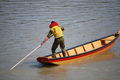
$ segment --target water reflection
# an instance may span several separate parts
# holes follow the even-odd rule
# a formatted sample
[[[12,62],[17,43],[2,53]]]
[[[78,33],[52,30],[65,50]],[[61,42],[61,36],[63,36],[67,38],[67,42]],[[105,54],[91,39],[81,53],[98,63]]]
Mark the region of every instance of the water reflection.
[[[91,63],[91,64],[97,62],[101,62],[113,59],[116,57],[113,52],[108,52],[110,51],[107,52],[102,54],[94,55],[96,56],[91,56],[86,59],[82,60],[84,61],[79,60],[71,64],[68,64],[56,66],[54,65],[55,66],[51,65],[47,66],[49,65],[45,65],[39,64],[42,66],[39,66],[38,75],[42,75],[42,78],[45,80],[54,80],[52,79],[59,80],[64,80],[66,77],[69,78],[66,76],[70,75],[71,70],[72,72],[72,74],[76,74],[76,72],[72,71],[75,70],[80,71],[80,72],[84,70],[82,69],[86,69],[82,66],[85,65],[87,65]]]
[[[41,67],[38,72],[39,75],[42,75],[43,80],[64,80],[64,79],[66,76],[68,71],[67,68],[66,68],[62,66],[45,66],[45,65]]]
[[[74,64],[77,65],[87,64],[96,62],[100,62],[113,59],[116,57],[115,53],[113,52],[107,51],[109,52],[107,52],[100,54],[94,55],[86,58],[86,59],[75,62]]]

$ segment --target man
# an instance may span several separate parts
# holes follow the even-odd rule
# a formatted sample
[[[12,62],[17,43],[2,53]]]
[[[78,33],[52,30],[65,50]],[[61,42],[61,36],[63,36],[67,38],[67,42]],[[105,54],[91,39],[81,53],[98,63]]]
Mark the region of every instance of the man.
[[[46,36],[44,40],[42,44],[41,42],[41,45],[51,37],[54,36],[55,40],[54,38],[54,43],[53,43],[51,51],[52,51],[52,57],[55,58],[56,58],[56,52],[55,51],[60,44],[60,47],[62,51],[63,56],[65,57],[66,55],[65,47],[64,40],[63,36],[64,36],[62,32],[63,30],[64,32],[64,28],[59,26],[57,22],[54,21],[53,20],[49,26],[50,30],[47,36],[47,38]]]

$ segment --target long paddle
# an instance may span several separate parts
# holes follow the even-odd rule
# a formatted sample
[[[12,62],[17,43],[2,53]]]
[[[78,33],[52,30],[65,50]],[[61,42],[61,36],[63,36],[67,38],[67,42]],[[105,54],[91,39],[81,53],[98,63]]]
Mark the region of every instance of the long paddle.
[[[13,69],[18,65],[24,60],[28,57],[35,51],[43,45],[43,44],[49,39],[45,40],[41,43],[42,44],[38,46],[34,49],[27,55],[23,58],[16,64],[11,68],[9,69],[12,70]]]

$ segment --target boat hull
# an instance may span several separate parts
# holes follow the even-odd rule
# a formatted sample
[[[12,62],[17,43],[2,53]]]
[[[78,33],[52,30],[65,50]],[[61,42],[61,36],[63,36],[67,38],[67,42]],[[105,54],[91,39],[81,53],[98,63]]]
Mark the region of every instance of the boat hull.
[[[57,64],[58,65],[63,64],[70,63],[80,60],[78,61],[82,61],[92,56],[104,53],[110,49],[111,49],[114,44],[116,41],[118,37],[115,38],[115,39],[108,44],[106,44],[103,46],[93,50],[79,54],[71,56],[59,58],[50,58],[50,59],[46,57],[38,57],[37,60],[38,62],[46,64]]]
[[[82,61],[88,58],[99,54],[103,54],[104,53],[110,49],[111,49],[114,44],[113,42],[112,44],[103,48],[90,52],[87,53],[82,55],[76,56],[71,57],[67,59],[63,59],[61,60],[59,59],[55,61],[51,61],[50,63],[55,64],[59,64],[57,65],[63,64],[70,63],[80,60],[78,61]]]

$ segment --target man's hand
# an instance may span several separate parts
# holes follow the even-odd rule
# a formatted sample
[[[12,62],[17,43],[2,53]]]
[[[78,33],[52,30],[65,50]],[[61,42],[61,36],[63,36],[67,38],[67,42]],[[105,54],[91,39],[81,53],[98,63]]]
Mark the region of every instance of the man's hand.
[[[43,42],[40,44],[42,45],[50,38],[46,37],[45,37]]]
[[[46,41],[50,38],[46,37],[45,36],[44,41]]]

